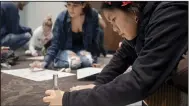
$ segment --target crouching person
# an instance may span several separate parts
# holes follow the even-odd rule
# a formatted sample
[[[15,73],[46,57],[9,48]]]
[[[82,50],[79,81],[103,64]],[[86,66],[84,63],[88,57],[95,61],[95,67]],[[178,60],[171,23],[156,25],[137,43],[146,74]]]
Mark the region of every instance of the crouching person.
[[[20,26],[20,22],[19,24],[20,19],[19,14],[19,10],[23,10],[24,6],[28,3],[26,2],[2,2],[1,5],[1,23],[0,36],[1,46],[5,46],[10,47],[11,50],[16,50],[21,47],[23,46],[30,40],[32,32],[31,28]]]

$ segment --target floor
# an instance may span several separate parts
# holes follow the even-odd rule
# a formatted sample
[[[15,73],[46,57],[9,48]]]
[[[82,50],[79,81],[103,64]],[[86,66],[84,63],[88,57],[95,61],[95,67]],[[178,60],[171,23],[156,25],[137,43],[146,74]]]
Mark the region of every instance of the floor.
[[[47,89],[51,89],[52,87],[52,81],[49,81],[37,82],[21,78],[1,73],[1,106],[24,106],[28,105],[39,106],[45,106],[47,105],[42,102],[42,98],[44,95],[44,91]],[[158,91],[153,95],[151,97],[147,98],[148,103],[152,105],[153,106],[187,106],[188,104],[187,100],[188,96],[185,94],[183,94],[174,89],[171,89],[171,91],[169,86],[163,88]],[[61,78],[59,82],[60,89],[66,91],[70,88],[77,85],[84,85],[89,84],[94,82],[90,80],[84,80],[78,81],[74,75],[73,77]],[[12,67],[14,69],[23,68],[27,68],[29,64],[34,61],[32,61],[26,60],[24,54],[23,50],[20,50],[16,52],[20,57],[18,64]],[[103,64],[107,64],[110,60],[112,57],[112,55],[109,55],[106,57],[101,56],[99,59],[99,63]],[[159,93],[160,91],[162,92],[163,91],[164,96]],[[175,93],[168,93],[171,92],[175,90]],[[170,105],[170,103],[174,103],[174,105]],[[178,100],[179,98],[183,100]],[[160,94],[160,99],[159,97]],[[173,100],[174,102],[171,101]]]
[[[28,80],[23,78],[17,77],[10,75],[2,73],[1,74],[1,106],[43,106],[47,106],[47,104],[45,104],[42,102],[42,98],[44,95],[45,90],[50,89],[52,89],[52,80],[44,81],[40,82],[36,82],[31,80]],[[76,76],[71,76],[73,77],[60,78],[59,81],[59,86],[61,90],[67,91],[72,87],[78,85],[84,85],[93,83],[94,82],[89,79],[78,81],[76,78]],[[11,69],[28,68],[29,64],[34,61],[26,60],[26,56],[24,56],[24,52],[22,49],[16,52],[16,54],[20,56],[18,63],[14,66],[11,67]],[[102,64],[107,64],[112,57],[112,55],[108,55],[108,57],[101,57],[99,58],[99,62]]]

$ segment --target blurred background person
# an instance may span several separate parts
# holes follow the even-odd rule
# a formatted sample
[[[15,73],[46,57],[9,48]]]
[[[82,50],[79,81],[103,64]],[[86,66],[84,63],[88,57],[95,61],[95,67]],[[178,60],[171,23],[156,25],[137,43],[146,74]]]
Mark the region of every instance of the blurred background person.
[[[23,10],[25,5],[29,2],[1,2],[1,25],[0,34],[1,46],[6,46],[11,48],[9,49],[15,50],[23,46],[30,40],[32,33],[32,32],[31,28],[25,27],[20,25],[20,21],[19,10]]]
[[[52,32],[52,27],[53,25],[52,18],[53,17],[49,16],[45,18],[42,25],[35,29],[33,35],[30,40],[29,43],[29,50],[26,50],[25,54],[28,55],[37,56],[41,55],[42,51],[42,47],[43,48],[47,49],[47,47],[45,47],[49,42],[50,44],[50,40],[51,40],[53,35]]]

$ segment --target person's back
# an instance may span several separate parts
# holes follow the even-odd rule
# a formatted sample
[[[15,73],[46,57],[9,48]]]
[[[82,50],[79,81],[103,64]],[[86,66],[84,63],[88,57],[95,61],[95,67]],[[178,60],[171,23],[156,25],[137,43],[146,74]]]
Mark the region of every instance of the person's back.
[[[18,27],[17,27],[19,24],[19,20],[18,9],[14,3],[12,2],[2,2],[1,5],[1,33],[0,31],[1,38],[5,36],[6,34],[13,33],[17,34],[19,31]]]

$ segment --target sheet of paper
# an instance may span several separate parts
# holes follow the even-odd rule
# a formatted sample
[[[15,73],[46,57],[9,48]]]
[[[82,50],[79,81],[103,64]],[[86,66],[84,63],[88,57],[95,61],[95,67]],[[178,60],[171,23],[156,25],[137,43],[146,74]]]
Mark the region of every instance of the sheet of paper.
[[[88,77],[99,73],[102,71],[102,68],[98,68],[88,67],[90,68],[86,68],[78,69],[77,72],[77,79],[80,79]]]
[[[15,76],[28,79],[30,80],[37,81],[51,80],[53,78],[53,74],[58,74],[58,77],[61,78],[75,75],[75,74],[63,72],[61,72],[50,70],[46,70],[46,69],[42,71],[32,71],[32,70],[28,68],[23,68],[25,69],[21,69],[5,70],[1,70],[1,72]]]
[[[128,105],[125,106],[142,106],[142,101],[141,101]]]
[[[30,60],[39,61],[44,60],[44,56],[39,56],[35,57],[30,57],[26,58],[26,60]]]

